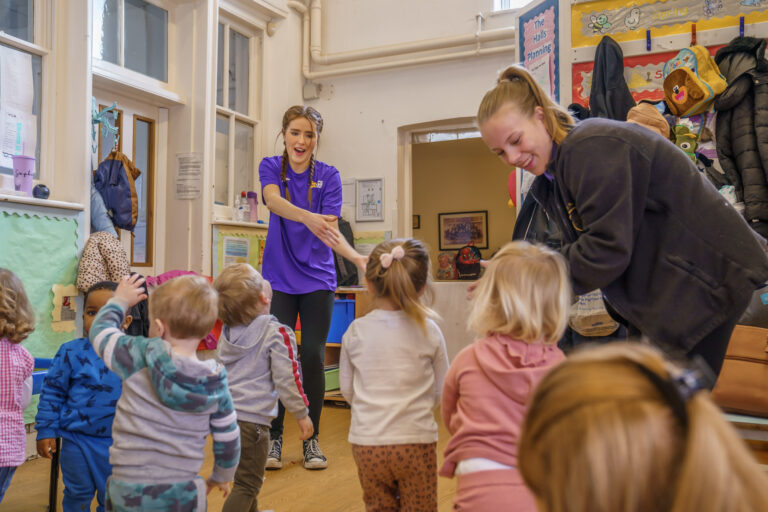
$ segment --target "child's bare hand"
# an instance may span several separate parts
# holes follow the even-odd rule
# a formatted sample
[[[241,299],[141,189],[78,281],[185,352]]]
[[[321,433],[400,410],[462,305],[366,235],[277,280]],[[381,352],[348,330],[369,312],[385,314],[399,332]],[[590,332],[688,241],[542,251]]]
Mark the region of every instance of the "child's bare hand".
[[[206,494],[210,494],[210,493],[215,487],[221,490],[224,498],[228,497],[231,487],[231,482],[220,482],[216,481],[209,477],[206,481]]]
[[[141,301],[147,298],[147,297],[142,286],[145,280],[144,278],[137,274],[132,274],[132,275],[124,277],[120,282],[115,292],[114,297],[128,304],[129,308]]]
[[[300,435],[300,440],[305,440],[309,438],[313,435],[314,431],[313,425],[312,421],[309,416],[305,416],[305,417],[297,420],[301,432]]]
[[[46,439],[41,439],[37,441],[37,453],[42,457],[50,459],[52,458],[52,454],[56,452],[56,439],[52,438],[48,438]]]

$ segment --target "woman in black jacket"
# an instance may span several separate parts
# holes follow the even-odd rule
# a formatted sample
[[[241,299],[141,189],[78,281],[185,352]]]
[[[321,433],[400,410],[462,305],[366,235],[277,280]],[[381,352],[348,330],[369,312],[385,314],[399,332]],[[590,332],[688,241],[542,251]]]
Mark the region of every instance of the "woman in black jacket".
[[[703,356],[715,373],[719,373],[731,333],[755,289],[768,280],[768,258],[765,253],[765,241],[753,233],[742,218],[699,173],[689,158],[667,139],[635,124],[595,118],[585,120],[576,127],[568,113],[545,94],[524,68],[513,66],[502,72],[496,86],[484,96],[477,115],[483,140],[503,161],[550,182],[554,192],[541,205],[560,227],[564,243],[562,252],[568,260],[575,294],[601,289],[609,306],[629,324],[669,352]]]

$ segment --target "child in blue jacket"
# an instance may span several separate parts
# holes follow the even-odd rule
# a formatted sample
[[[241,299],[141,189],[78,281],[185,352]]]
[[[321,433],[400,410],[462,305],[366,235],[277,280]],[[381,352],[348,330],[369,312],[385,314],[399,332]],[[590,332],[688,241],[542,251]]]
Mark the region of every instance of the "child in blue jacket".
[[[56,437],[62,437],[60,463],[65,490],[62,504],[64,512],[88,510],[96,492],[99,512],[104,512],[106,482],[112,471],[109,461],[109,448],[112,443],[112,425],[117,402],[121,394],[121,379],[107,368],[102,359],[97,355],[87,337],[89,330],[97,313],[114,294],[117,284],[108,280],[94,285],[85,294],[83,320],[85,337],[75,339],[62,345],[54,359],[43,384],[36,420],[38,454],[49,459],[56,450]],[[129,314],[121,325],[123,330],[131,323],[132,319]]]

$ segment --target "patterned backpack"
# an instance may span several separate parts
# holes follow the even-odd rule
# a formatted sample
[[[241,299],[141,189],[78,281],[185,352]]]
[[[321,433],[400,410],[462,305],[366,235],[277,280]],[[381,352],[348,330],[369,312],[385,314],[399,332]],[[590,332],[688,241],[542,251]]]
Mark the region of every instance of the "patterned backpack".
[[[704,112],[710,107],[716,96],[722,93],[727,87],[727,83],[710,53],[704,46],[695,45],[688,48],[681,49],[677,55],[666,63],[663,70],[665,99],[667,104],[674,115],[681,117],[686,117]]]

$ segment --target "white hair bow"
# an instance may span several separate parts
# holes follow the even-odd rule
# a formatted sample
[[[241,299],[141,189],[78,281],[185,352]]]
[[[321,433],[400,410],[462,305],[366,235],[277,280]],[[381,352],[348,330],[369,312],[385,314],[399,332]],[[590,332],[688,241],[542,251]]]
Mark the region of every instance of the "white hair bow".
[[[399,260],[403,258],[405,254],[403,247],[399,245],[394,247],[390,253],[384,253],[380,255],[380,260],[381,264],[384,269],[388,269],[394,260]]]

